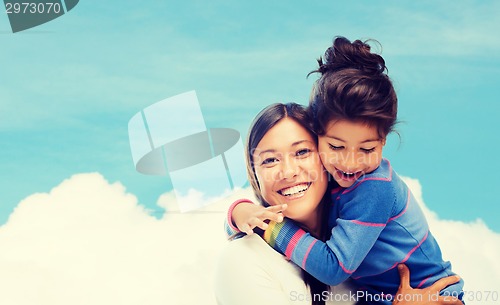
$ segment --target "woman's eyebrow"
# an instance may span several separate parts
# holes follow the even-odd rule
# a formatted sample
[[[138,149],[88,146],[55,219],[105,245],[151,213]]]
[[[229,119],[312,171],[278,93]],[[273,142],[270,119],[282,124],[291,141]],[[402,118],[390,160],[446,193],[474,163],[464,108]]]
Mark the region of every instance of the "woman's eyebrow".
[[[300,140],[292,143],[291,146],[296,146],[305,142],[312,143],[310,144],[315,144],[315,143],[309,140],[303,139],[305,140]],[[264,150],[258,153],[259,156],[265,153],[276,153],[276,149],[266,149],[268,150]]]
[[[269,149],[262,151],[258,154],[259,156],[265,153],[274,153],[277,151],[274,149]]]
[[[300,141],[293,142],[291,146],[296,146],[305,142],[309,142],[310,143],[315,144],[315,143],[309,140],[305,139],[304,140],[300,140]]]

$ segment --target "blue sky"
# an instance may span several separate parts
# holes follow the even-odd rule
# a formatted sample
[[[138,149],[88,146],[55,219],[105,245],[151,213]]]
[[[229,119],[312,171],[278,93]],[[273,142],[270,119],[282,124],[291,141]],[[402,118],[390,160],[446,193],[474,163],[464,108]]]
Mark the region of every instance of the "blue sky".
[[[172,188],[168,178],[138,174],[134,169],[128,142],[127,122],[135,113],[159,100],[190,90],[196,90],[207,126],[235,128],[245,135],[250,122],[260,109],[273,102],[294,101],[306,104],[314,77],[306,78],[307,73],[315,68],[315,59],[322,54],[337,34],[352,39],[375,38],[382,44],[382,52],[398,92],[401,141],[392,135],[384,152],[399,173],[421,180],[425,203],[442,218],[469,221],[481,218],[493,230],[500,233],[500,224],[496,219],[500,213],[499,200],[496,194],[499,146],[496,122],[500,116],[500,107],[496,99],[500,78],[500,41],[498,37],[500,5],[497,1],[363,1],[346,4],[327,1],[309,1],[291,5],[289,1],[240,1],[122,1],[118,2],[82,0],[71,12],[53,21],[23,32],[12,34],[5,14],[0,20],[0,224],[4,224],[20,200],[34,193],[47,191],[75,173],[98,172],[111,181],[120,181],[144,205],[160,216],[162,212],[156,205],[159,196]]]

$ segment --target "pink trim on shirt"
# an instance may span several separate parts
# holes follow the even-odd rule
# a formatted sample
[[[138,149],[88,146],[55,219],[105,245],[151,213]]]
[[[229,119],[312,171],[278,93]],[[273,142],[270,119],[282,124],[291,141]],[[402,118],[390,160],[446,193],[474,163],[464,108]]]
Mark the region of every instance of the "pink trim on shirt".
[[[291,254],[292,256],[293,251],[298,243],[299,239],[304,235],[305,235],[305,231],[300,229],[293,235],[288,244],[285,252],[285,256],[291,259]]]
[[[429,232],[428,230],[424,237],[419,243],[419,244],[414,247],[406,256],[400,263],[406,262],[413,252],[420,247],[423,242],[427,239]],[[399,263],[397,263],[393,266],[395,267]]]
[[[247,199],[239,199],[231,204],[228,210],[227,217],[227,222],[230,227],[234,230],[238,232],[240,232],[240,230],[236,227],[233,224],[232,217],[232,213],[234,209],[237,205],[241,203],[246,202],[254,204],[251,200]]]
[[[410,195],[411,193],[409,189],[406,191],[408,192],[406,205],[403,211],[399,214],[393,217],[389,218],[388,222],[392,221],[400,217],[407,211],[409,204],[410,199]]]
[[[396,267],[398,264],[405,263],[409,258],[413,252],[415,252],[427,238],[429,233],[429,231],[427,231],[427,232],[421,241],[415,247],[410,250],[402,261],[398,262],[397,262],[389,268],[388,269],[376,274],[366,275],[369,276],[373,276],[381,274],[386,272]],[[367,276],[361,276],[357,277],[351,277],[355,280]]]
[[[387,225],[384,223],[377,223],[365,222],[357,220],[351,220],[353,223],[365,226],[376,227],[383,227]]]
[[[340,187],[336,187],[338,188],[332,189],[331,194],[337,193],[338,192],[342,190],[342,188]]]
[[[352,274],[355,270],[350,270],[344,267],[343,263],[339,260],[338,261],[340,266],[344,272],[348,274]]]
[[[306,251],[305,255],[302,262],[302,268],[305,269],[306,269],[305,267],[307,259],[308,256],[313,246],[317,241],[317,239],[314,239],[312,243],[311,243]]]
[[[416,287],[416,288],[420,288],[430,277],[428,277],[426,278],[419,283]]]
[[[345,194],[351,192],[364,182],[367,181],[392,181],[392,176],[393,172],[392,167],[389,161],[385,159],[384,159],[388,164],[389,177],[387,178],[378,177],[366,178],[361,180],[354,185],[349,188],[348,188],[341,194]]]
[[[362,180],[361,180],[353,187],[346,189],[343,193],[342,191],[342,195],[346,194],[354,190],[360,185],[364,182],[369,181],[385,181],[389,182],[392,181],[392,170],[390,176],[391,177],[386,178],[378,177],[366,178]]]

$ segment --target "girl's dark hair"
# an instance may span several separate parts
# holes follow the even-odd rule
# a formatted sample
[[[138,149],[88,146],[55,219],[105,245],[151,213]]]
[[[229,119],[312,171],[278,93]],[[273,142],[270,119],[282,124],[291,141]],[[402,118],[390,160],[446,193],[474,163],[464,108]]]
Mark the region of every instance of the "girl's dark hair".
[[[314,84],[309,105],[309,110],[313,119],[315,132],[319,135],[324,135],[329,121],[346,120],[360,122],[376,127],[381,138],[385,138],[395,127],[397,116],[397,97],[392,82],[386,73],[387,69],[384,60],[380,55],[370,52],[370,46],[365,42],[358,40],[351,42],[343,37],[335,37],[333,45],[326,50],[323,58],[318,59],[319,68],[309,73],[321,73],[320,77]]]
[[[253,160],[253,154],[259,143],[268,131],[284,118],[289,118],[295,121],[306,129],[317,143],[317,137],[312,128],[312,122],[306,109],[301,105],[294,103],[281,104],[280,102],[266,107],[260,112],[253,121],[250,127],[246,142],[246,152],[245,150],[247,169],[247,173],[249,181],[254,191],[256,198],[260,201],[263,206],[270,206],[263,198],[260,190],[260,186],[255,173],[255,168]],[[313,305],[323,305],[326,303],[322,299],[324,291],[328,291],[329,287],[315,278],[302,269],[302,275],[305,282],[309,287],[312,295]],[[320,203],[320,217],[321,227],[320,236],[314,236],[325,242],[328,238],[328,219],[330,196],[330,187],[323,197]]]

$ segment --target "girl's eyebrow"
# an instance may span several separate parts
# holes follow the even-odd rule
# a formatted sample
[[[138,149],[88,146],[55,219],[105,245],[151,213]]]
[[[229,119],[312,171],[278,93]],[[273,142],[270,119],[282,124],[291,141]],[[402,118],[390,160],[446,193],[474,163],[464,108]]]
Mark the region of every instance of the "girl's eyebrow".
[[[326,135],[326,137],[334,139],[342,142],[346,142],[346,141],[342,139],[335,136],[330,135]]]
[[[361,142],[360,143],[360,144],[364,144],[364,143],[380,141],[380,139],[376,138],[378,139],[367,139]],[[346,141],[342,139],[335,136],[329,135],[325,135],[329,138],[331,138],[345,143]]]

